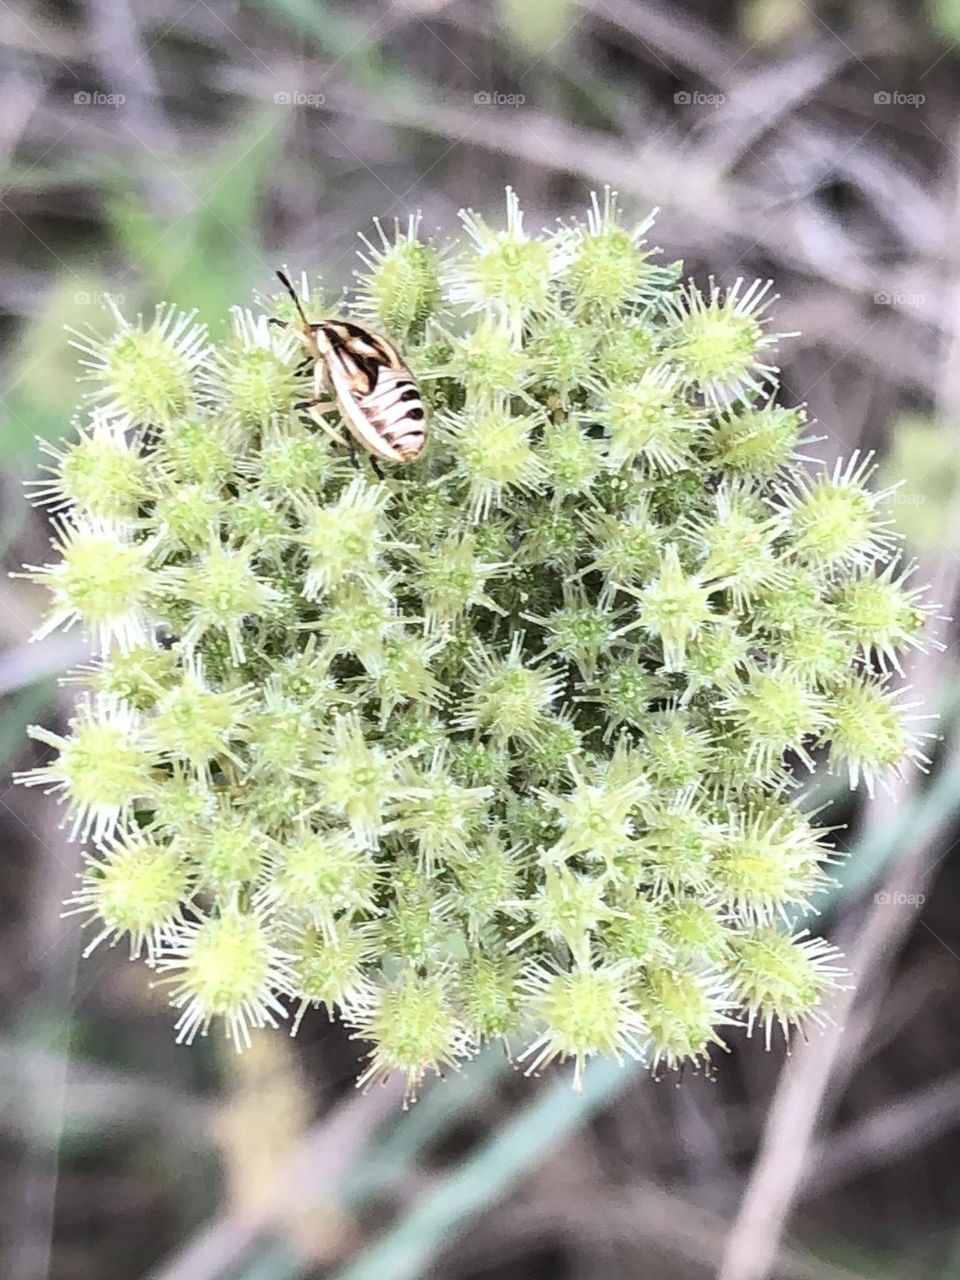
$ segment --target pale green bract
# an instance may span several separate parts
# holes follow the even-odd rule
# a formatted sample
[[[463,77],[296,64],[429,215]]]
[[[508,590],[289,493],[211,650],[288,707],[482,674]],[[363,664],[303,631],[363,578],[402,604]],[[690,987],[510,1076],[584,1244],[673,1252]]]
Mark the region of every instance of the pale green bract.
[[[69,907],[88,920],[95,942],[126,940],[166,984],[183,1040],[221,1022],[237,1044],[323,1005],[371,1046],[364,1082],[401,1070],[415,1091],[425,1072],[460,1063],[496,1037],[528,1071],[571,1058],[577,1080],[593,1054],[704,1066],[730,1024],[770,1029],[818,1017],[842,974],[834,948],[800,928],[833,855],[795,800],[799,779],[817,756],[871,790],[923,755],[896,682],[902,655],[920,646],[930,607],[913,584],[865,457],[808,470],[803,411],[778,404],[767,284],[695,287],[645,245],[650,219],[631,227],[608,192],[578,221],[530,235],[511,191],[505,219],[464,213],[464,239],[438,250],[414,220],[366,244],[356,291],[327,313],[305,277],[298,281],[309,314],[341,313],[385,332],[402,349],[430,407],[429,446],[420,461],[376,479],[292,407],[310,393],[297,335],[265,318],[294,319],[286,296],[235,312],[231,333],[215,342],[193,318],[164,305],[151,323],[113,313],[113,332],[75,334],[92,392],[74,438],[55,447],[36,496],[56,512],[53,562],[26,571],[52,595],[41,633],[78,623],[99,647],[66,735],[32,730],[55,754],[19,780],[58,792],[73,836],[86,842],[87,870]]]

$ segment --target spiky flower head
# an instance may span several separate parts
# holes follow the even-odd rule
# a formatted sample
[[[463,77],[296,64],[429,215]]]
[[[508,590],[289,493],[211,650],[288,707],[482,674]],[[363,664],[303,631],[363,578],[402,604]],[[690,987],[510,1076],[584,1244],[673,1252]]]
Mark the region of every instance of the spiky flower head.
[[[378,243],[361,234],[364,249],[359,254],[365,270],[357,272],[358,284],[356,306],[357,315],[369,318],[376,328],[381,326],[398,339],[405,339],[412,334],[421,335],[427,321],[434,317],[444,301],[443,292],[444,282],[442,258],[435,246],[420,237],[421,216],[413,213],[403,228],[395,218],[392,236],[388,235],[378,218],[374,220]]]
[[[206,327],[195,321],[195,313],[186,313],[168,304],[158,304],[152,323],[145,325],[142,316],[134,324],[125,318],[112,297],[105,299],[115,331],[105,338],[92,328],[81,331],[72,330],[71,344],[81,352],[82,380],[95,384],[90,399],[111,417],[118,419],[126,426],[142,427],[171,423],[191,410],[197,390],[196,377],[208,354]]]
[[[869,458],[812,463],[804,411],[777,402],[766,284],[693,287],[647,243],[650,218],[624,218],[611,192],[595,197],[587,214],[536,234],[510,191],[505,216],[467,213],[460,243],[434,247],[415,219],[366,240],[357,288],[338,310],[392,340],[419,381],[430,419],[423,457],[380,476],[336,442],[349,428],[330,411],[328,434],[296,406],[313,395],[287,294],[236,310],[223,338],[211,344],[190,316],[162,307],[151,324],[113,314],[114,333],[82,337],[90,395],[77,416],[77,438],[48,449],[37,497],[55,512],[52,560],[25,575],[51,597],[40,635],[71,624],[98,642],[99,654],[68,680],[85,685],[66,731],[33,730],[35,756],[19,780],[54,792],[89,860],[70,906],[98,941],[121,941],[153,965],[186,1041],[218,1024],[241,1046],[255,1027],[292,1026],[320,1007],[370,1045],[364,1083],[402,1071],[409,1090],[496,1038],[531,1071],[569,1060],[578,1084],[590,1057],[641,1058],[655,1069],[708,1064],[732,1024],[786,1028],[820,1017],[840,967],[827,943],[799,932],[836,856],[795,794],[807,768],[824,766],[871,790],[922,758],[922,733],[899,682],[906,657],[927,643],[932,605],[908,578]],[[309,316],[336,314],[312,278],[293,274]]]

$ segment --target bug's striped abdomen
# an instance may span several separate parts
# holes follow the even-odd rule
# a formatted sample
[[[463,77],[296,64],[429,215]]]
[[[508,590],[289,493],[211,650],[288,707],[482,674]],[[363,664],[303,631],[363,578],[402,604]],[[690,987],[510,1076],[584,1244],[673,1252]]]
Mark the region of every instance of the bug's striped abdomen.
[[[420,392],[407,370],[381,369],[376,385],[370,393],[360,399],[360,407],[383,442],[396,451],[405,462],[415,460],[425,445],[425,415]]]
[[[415,460],[423,450],[426,440],[426,425],[423,401],[416,383],[396,349],[384,338],[349,322],[330,321],[318,326],[324,339],[323,356],[330,381],[350,430],[367,449],[387,461],[406,463]]]

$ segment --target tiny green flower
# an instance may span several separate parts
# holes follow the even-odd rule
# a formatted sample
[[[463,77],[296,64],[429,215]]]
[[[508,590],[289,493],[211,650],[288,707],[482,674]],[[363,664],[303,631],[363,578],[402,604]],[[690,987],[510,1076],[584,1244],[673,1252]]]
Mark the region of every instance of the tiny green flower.
[[[654,220],[652,214],[631,229],[622,224],[616,193],[606,187],[602,205],[594,192],[584,231],[576,243],[566,275],[571,291],[573,307],[580,313],[608,316],[616,313],[627,304],[650,301],[657,297],[665,278],[664,270],[648,263],[652,251],[644,251],[645,237]]]
[[[907,712],[916,705],[900,701],[907,689],[891,690],[886,680],[851,676],[833,689],[829,705],[829,722],[824,729],[824,739],[829,741],[838,763],[846,767],[852,790],[862,780],[872,796],[877,779],[888,788],[893,778],[901,776],[904,761],[911,760],[923,767],[929,762],[917,744],[917,735],[911,732]]]
[[[382,521],[391,494],[383,485],[368,485],[358,477],[329,505],[308,507],[304,517],[305,530],[303,538],[309,564],[304,581],[304,595],[313,600],[345,581],[358,580],[369,588],[380,589],[380,566],[385,544]]]
[[[707,298],[693,285],[667,300],[666,309],[672,321],[664,344],[667,355],[687,381],[698,385],[707,402],[717,407],[725,407],[750,393],[762,395],[769,380],[775,377],[778,370],[764,359],[766,350],[776,344],[778,337],[767,334],[763,328],[764,314],[774,299],[768,293],[772,282],[755,281],[745,288],[741,278],[722,297],[720,287],[711,279]]]
[[[113,944],[123,938],[128,938],[131,957],[138,958],[144,950],[150,958],[155,956],[182,921],[183,904],[191,895],[191,879],[187,863],[177,848],[130,830],[103,841],[101,858],[88,857],[80,888],[66,903],[67,913],[87,916],[86,923],[99,925],[97,934],[87,946],[84,954],[88,955],[106,938]]]
[[[639,1061],[643,1058],[646,1026],[641,1014],[629,997],[630,970],[625,964],[592,967],[587,965],[569,972],[554,972],[542,965],[534,966],[524,977],[521,986],[528,1015],[544,1028],[531,1045],[520,1054],[519,1061],[528,1063],[527,1073],[532,1074],[556,1059],[574,1058],[574,1085],[581,1090],[587,1059],[599,1053],[620,1060],[627,1056]]]
[[[84,331],[69,330],[74,335],[70,343],[82,353],[83,380],[99,384],[90,396],[111,417],[119,418],[126,426],[146,426],[157,423],[170,423],[193,407],[195,393],[194,378],[208,357],[208,343],[205,326],[194,322],[194,315],[164,304],[157,306],[153,323],[145,328],[141,316],[135,326],[125,319],[113,299],[107,298],[107,304],[117,330],[110,338],[103,338],[91,329]]]
[[[445,427],[454,445],[454,454],[467,486],[468,498],[475,521],[485,519],[493,508],[503,507],[517,492],[536,492],[541,486],[546,469],[532,448],[531,438],[539,423],[533,415],[512,415],[500,408],[487,411],[473,409],[447,418]]]
[[[414,1098],[427,1072],[440,1072],[444,1066],[455,1066],[464,1046],[466,1031],[452,1004],[448,973],[441,969],[435,976],[425,977],[408,971],[395,983],[382,989],[374,1007],[358,1019],[358,1037],[372,1043],[369,1065],[358,1082],[362,1085],[375,1083],[397,1069],[407,1077],[409,1098]]]
[[[611,387],[606,404],[598,416],[609,437],[607,465],[616,470],[639,461],[655,473],[668,473],[679,470],[690,461],[693,441],[704,424],[703,415],[685,403],[679,391],[680,374],[668,365],[656,365],[644,371],[636,381]]]
[[[441,258],[434,246],[421,240],[419,235],[421,219],[419,213],[410,216],[404,230],[395,219],[392,239],[387,234],[377,218],[374,222],[380,241],[378,246],[361,233],[364,251],[359,255],[366,271],[357,273],[358,289],[357,313],[384,327],[389,335],[402,338],[412,333],[419,333],[442,305],[445,280]]]
[[[620,588],[640,602],[639,618],[621,629],[621,634],[626,634],[639,627],[661,641],[664,671],[683,670],[687,643],[695,638],[711,615],[710,595],[716,590],[716,585],[706,585],[699,575],[687,575],[682,568],[676,546],[670,543],[663,551],[657,576],[640,590],[624,585]]]
[[[510,649],[504,657],[496,658],[484,652],[474,658],[470,671],[470,690],[458,722],[463,728],[483,731],[501,739],[518,739],[529,743],[534,739],[547,712],[559,695],[560,683],[554,670],[548,667],[537,668],[526,664],[522,656],[523,633],[514,633]]]
[[[170,988],[170,1004],[181,1013],[176,1026],[178,1042],[191,1043],[197,1034],[206,1035],[214,1017],[223,1019],[226,1032],[238,1049],[250,1045],[250,1030],[267,1026],[275,1027],[288,1015],[278,996],[288,990],[292,976],[288,955],[277,947],[265,918],[259,913],[245,913],[234,905],[226,907],[221,914],[204,917],[180,925],[173,940],[168,943],[155,963],[158,972],[171,975],[162,982]]]
[[[103,409],[93,409],[89,427],[78,429],[77,440],[59,446],[43,440],[40,447],[57,463],[54,467],[43,467],[50,473],[48,478],[26,482],[34,490],[33,501],[50,506],[53,512],[71,508],[90,516],[108,521],[124,521],[135,515],[138,504],[149,492],[146,460],[131,442],[122,422],[112,418]]]
[[[820,938],[809,938],[805,930],[790,936],[766,926],[754,929],[736,938],[734,946],[735,958],[731,974],[738,1002],[746,1007],[748,1036],[757,1024],[763,1028],[768,1049],[774,1025],[778,1024],[786,1037],[790,1028],[808,1018],[822,1023],[821,1005],[829,991],[840,987],[845,971],[835,962],[840,958],[837,949]]]
[[[719,1026],[736,1024],[736,1019],[728,1015],[737,1005],[722,978],[710,970],[699,972],[653,965],[646,973],[636,993],[637,1005],[649,1028],[655,1049],[652,1070],[656,1071],[662,1061],[670,1070],[690,1061],[694,1064],[709,1063],[710,1050],[714,1044],[725,1051],[726,1044],[718,1033]]]
[[[531,238],[523,228],[523,216],[516,193],[508,187],[506,206],[506,228],[500,232],[491,229],[484,218],[470,210],[461,213],[461,218],[475,251],[460,261],[458,271],[453,277],[450,295],[453,302],[464,303],[477,312],[488,306],[494,315],[504,316],[517,328],[528,315],[541,313],[548,308],[551,282],[561,275],[572,259],[575,243],[574,233],[563,230],[555,232],[548,238]]]
[[[36,726],[29,726],[30,737],[58,751],[57,758],[14,776],[27,786],[42,786],[67,804],[68,819],[72,819],[72,838],[101,840],[110,835],[120,822],[131,819],[136,805],[154,792],[156,754],[145,733],[143,716],[114,694],[98,693],[94,698],[82,694],[67,737]]]
[[[890,531],[891,521],[879,510],[886,493],[873,493],[866,489],[865,481],[875,468],[871,457],[862,458],[855,452],[844,466],[839,459],[832,472],[811,480],[802,473],[796,478],[796,491],[782,491],[781,498],[788,520],[794,551],[800,562],[829,570],[840,565],[855,567],[867,566],[893,547],[895,540]]]
[[[92,517],[82,517],[75,523],[59,522],[52,546],[61,557],[56,563],[29,567],[27,578],[48,588],[53,598],[46,619],[34,636],[39,640],[59,627],[78,624],[95,637],[102,652],[115,644],[124,652],[146,640],[150,598],[158,592],[162,581],[150,566],[154,543],[133,541],[128,527]]]

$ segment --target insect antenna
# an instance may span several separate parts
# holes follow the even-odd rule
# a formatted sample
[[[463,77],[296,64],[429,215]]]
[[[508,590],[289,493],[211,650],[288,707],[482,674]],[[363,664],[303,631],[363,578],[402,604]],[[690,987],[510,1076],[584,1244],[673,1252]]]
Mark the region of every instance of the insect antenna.
[[[304,312],[302,304],[300,299],[290,280],[283,271],[277,270],[276,275],[292,299],[305,328],[309,329],[311,326]]]

